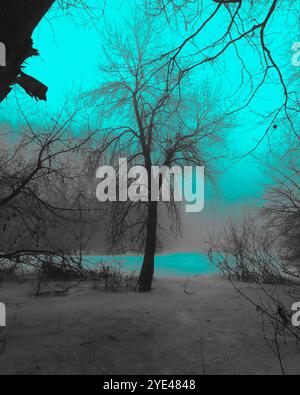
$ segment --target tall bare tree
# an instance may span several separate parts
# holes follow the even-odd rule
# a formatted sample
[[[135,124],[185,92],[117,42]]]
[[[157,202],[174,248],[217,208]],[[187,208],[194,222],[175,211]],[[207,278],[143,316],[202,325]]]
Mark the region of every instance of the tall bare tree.
[[[146,167],[148,179],[148,195],[144,201],[112,203],[111,223],[112,227],[111,239],[114,245],[120,245],[125,236],[134,245],[134,249],[143,249],[144,259],[137,287],[140,292],[147,292],[151,290],[154,271],[154,261],[157,250],[160,206],[157,201],[152,201],[152,190],[151,181],[154,177],[152,166],[203,166],[212,155],[210,151],[221,140],[225,130],[229,125],[224,106],[219,105],[222,100],[219,89],[210,89],[207,82],[198,86],[199,92],[193,87],[188,79],[182,80],[178,87],[178,75],[168,68],[161,67],[161,62],[153,61],[160,53],[160,33],[154,33],[156,29],[150,22],[142,18],[127,26],[122,31],[110,29],[105,46],[108,50],[103,49],[106,55],[106,64],[100,69],[107,81],[92,93],[98,109],[106,119],[110,117],[110,124],[102,133],[102,144],[93,157],[95,166],[104,161],[102,156],[110,157],[110,163],[117,163],[122,154],[127,158],[129,166],[140,165]],[[178,219],[179,210],[173,198],[167,206],[171,218]],[[163,182],[160,178],[160,189]]]

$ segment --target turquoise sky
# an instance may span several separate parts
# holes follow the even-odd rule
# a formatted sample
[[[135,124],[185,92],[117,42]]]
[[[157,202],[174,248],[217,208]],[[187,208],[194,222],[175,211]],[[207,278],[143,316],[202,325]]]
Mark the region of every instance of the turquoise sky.
[[[66,102],[78,98],[80,94],[96,88],[101,76],[98,67],[102,59],[102,31],[105,21],[109,20],[111,24],[119,24],[128,14],[128,9],[132,8],[133,1],[109,0],[104,14],[94,23],[80,23],[78,14],[66,15],[53,9],[41,23],[34,33],[34,46],[40,50],[40,57],[29,60],[25,71],[49,86],[48,103],[32,101],[19,88],[15,88],[6,102],[0,105],[1,121],[12,125],[16,128],[23,122],[17,103],[19,103],[32,122],[38,123],[45,119],[45,115],[54,116]],[[258,206],[264,193],[264,183],[268,181],[261,165],[258,160],[259,155],[268,151],[269,147],[266,140],[254,156],[249,156],[242,160],[230,159],[242,155],[254,146],[264,131],[264,125],[259,125],[257,113],[264,114],[282,100],[282,91],[275,77],[259,93],[252,105],[238,115],[237,122],[238,126],[229,135],[228,149],[225,153],[228,158],[220,160],[213,164],[218,174],[216,178],[217,190],[208,185],[206,210],[203,214],[206,223],[211,219],[225,218],[227,214],[238,213],[245,206]],[[235,52],[230,50],[222,59],[224,72],[217,73],[206,68],[198,69],[194,77],[199,79],[206,78],[219,82],[230,97],[240,82],[241,64],[236,60]],[[290,62],[292,54],[291,49],[292,43],[297,39],[295,32],[282,35],[282,22],[279,17],[276,25],[272,24],[273,34],[269,39],[278,61],[288,73],[292,72]],[[250,50],[246,48],[242,52],[250,70],[255,70],[257,66],[255,58]],[[232,99],[233,103],[243,103],[248,93],[248,86],[244,85]],[[206,39],[218,28],[222,28],[223,20],[221,14],[212,27],[205,35]],[[171,41],[180,42],[183,38],[172,33]],[[285,126],[279,124],[279,130]],[[189,227],[191,219],[188,219]]]

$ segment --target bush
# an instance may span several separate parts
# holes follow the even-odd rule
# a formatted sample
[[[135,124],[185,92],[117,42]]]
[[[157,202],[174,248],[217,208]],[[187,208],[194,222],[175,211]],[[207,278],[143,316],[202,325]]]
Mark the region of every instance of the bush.
[[[135,289],[138,279],[137,275],[133,272],[129,274],[121,271],[121,267],[117,269],[107,265],[100,263],[98,269],[92,270],[89,271],[89,276],[92,280],[94,285],[93,286],[94,290],[99,290],[103,289],[106,291],[114,292],[122,290],[131,290]]]
[[[255,307],[262,320],[263,333],[268,344],[279,360],[282,372],[285,373],[283,350],[288,344],[288,338],[290,343],[300,345],[300,328],[295,328],[292,323],[291,307],[295,302],[300,300],[300,276],[284,259],[284,254],[280,253],[280,244],[276,238],[265,225],[257,226],[259,219],[247,218],[239,222],[231,222],[226,226],[222,235],[216,240],[211,239],[211,245],[208,254],[212,263],[217,266],[231,283],[236,291]],[[238,282],[242,281],[251,282],[253,286],[244,287]]]
[[[256,282],[264,284],[275,284],[287,282],[285,274],[287,265],[284,262],[277,249],[273,235],[268,232],[264,227],[260,228],[255,225],[255,219],[248,217],[239,222],[232,221],[225,226],[221,236],[216,240],[212,240],[208,254],[211,262],[220,269],[223,274],[230,280],[246,282]]]

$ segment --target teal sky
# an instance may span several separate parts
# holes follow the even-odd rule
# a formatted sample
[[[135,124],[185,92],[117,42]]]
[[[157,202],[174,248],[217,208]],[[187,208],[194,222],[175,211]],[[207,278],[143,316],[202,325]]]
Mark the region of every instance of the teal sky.
[[[41,55],[28,61],[26,72],[43,82],[49,87],[47,103],[32,101],[19,88],[15,88],[5,103],[0,104],[1,121],[13,125],[16,129],[23,121],[17,103],[21,105],[31,122],[38,124],[46,116],[54,116],[67,101],[71,102],[87,91],[97,88],[97,82],[102,81],[98,66],[103,58],[101,34],[105,21],[110,20],[110,24],[119,24],[128,13],[133,0],[109,0],[104,16],[94,23],[79,23],[79,15],[68,16],[53,9],[41,23],[34,33],[34,46],[39,49]],[[238,114],[237,125],[228,137],[228,149],[224,153],[228,158],[217,161],[213,165],[218,174],[216,180],[217,189],[207,186],[206,209],[203,214],[205,223],[220,218],[224,218],[229,214],[239,213],[246,206],[258,206],[264,193],[264,184],[268,181],[262,167],[257,158],[268,151],[270,147],[265,140],[254,156],[249,156],[241,160],[232,160],[231,158],[241,156],[254,146],[265,130],[257,113],[265,114],[282,100],[282,90],[274,75],[274,80],[269,82],[259,93],[250,107]],[[236,58],[234,50],[229,50],[222,60],[222,70],[218,74],[207,67],[198,69],[194,76],[199,79],[206,78],[220,82],[223,90],[231,99],[232,103],[236,105],[245,103],[249,90],[247,83],[233,96],[241,80],[241,64]],[[276,57],[288,74],[292,71],[290,61],[292,56],[291,45],[298,38],[293,36],[294,32],[282,36],[282,21],[278,17],[278,25],[272,25],[273,33],[269,39]],[[255,71],[258,67],[252,51],[245,47],[242,52],[249,69]],[[205,36],[209,41],[209,33],[213,36],[215,29],[222,27],[222,14]],[[173,32],[169,42],[181,42],[184,31],[177,36]],[[186,219],[189,226],[191,219]],[[285,126],[279,124],[279,129]],[[198,226],[195,221],[194,226]]]

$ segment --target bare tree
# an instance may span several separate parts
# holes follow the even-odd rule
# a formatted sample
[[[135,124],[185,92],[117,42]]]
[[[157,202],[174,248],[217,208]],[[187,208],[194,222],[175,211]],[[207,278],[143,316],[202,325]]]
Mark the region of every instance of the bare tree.
[[[209,257],[211,262],[219,268],[227,280],[232,284],[233,288],[255,308],[261,319],[264,337],[268,345],[278,358],[283,375],[287,372],[284,355],[285,346],[294,347],[299,346],[300,336],[300,330],[292,324],[292,305],[300,298],[300,276],[290,269],[284,258],[277,232],[270,227],[268,223],[262,221],[257,217],[248,217],[237,222],[233,220],[226,226],[219,236],[214,235],[210,241]],[[243,287],[242,282],[252,283]]]
[[[88,200],[88,190],[79,190],[77,186],[78,180],[82,175],[82,164],[78,167],[78,159],[84,146],[90,141],[93,133],[88,131],[85,136],[76,139],[70,132],[71,117],[64,121],[57,120],[52,127],[45,132],[36,133],[29,123],[16,137],[16,141],[12,141],[12,131],[9,130],[1,135],[0,166],[0,184],[1,188],[0,197],[0,264],[13,263],[13,267],[25,263],[38,266],[45,257],[56,257],[63,261],[67,259],[72,263],[77,255],[70,246],[70,236],[66,233],[70,230],[67,225],[74,221],[78,227],[83,226],[84,221],[78,224],[85,214],[96,209]],[[84,200],[79,206],[75,204],[79,198]]]
[[[298,140],[293,143],[289,144],[288,150],[275,159],[281,164],[278,166],[273,166],[269,164],[270,173],[272,174],[272,184],[268,186],[266,197],[266,203],[263,211],[269,221],[269,225],[278,235],[283,257],[291,265],[300,266],[300,246],[299,242],[300,236],[300,166],[299,155],[300,149]]]
[[[281,61],[280,56],[276,52],[278,46],[272,44],[280,42],[282,48],[287,48],[291,51],[294,37],[293,32],[298,32],[298,19],[300,8],[297,2],[286,0],[271,0],[265,1],[255,0],[169,0],[156,0],[155,2],[149,1],[145,2],[146,13],[156,18],[163,14],[172,28],[186,36],[181,43],[164,54],[165,63],[171,67],[179,70],[179,77],[207,64],[219,71],[227,55],[234,56],[236,66],[232,66],[232,57],[229,64],[225,63],[224,72],[233,68],[240,74],[240,85],[235,93],[239,92],[243,98],[242,104],[235,102],[231,112],[242,111],[249,107],[257,96],[263,92],[265,87],[276,83],[281,89],[281,95],[277,104],[263,113],[257,115],[264,126],[264,131],[253,148],[245,154],[253,153],[263,141],[268,138],[271,132],[278,129],[277,123],[284,118],[297,137],[298,132],[294,122],[294,115],[299,111],[299,102],[298,95],[293,88],[288,88],[289,70]]]
[[[226,225],[220,236],[212,238],[209,255],[212,262],[219,267],[238,293],[244,297],[256,308],[262,319],[265,338],[277,357],[283,374],[287,371],[284,356],[285,346],[290,345],[293,339],[299,347],[300,335],[299,328],[295,327],[292,320],[292,305],[300,299],[299,243],[300,229],[300,215],[299,141],[290,130],[280,137],[285,141],[285,145],[281,143],[276,153],[270,154],[268,158],[261,161],[268,170],[267,174],[272,177],[265,196],[265,206],[261,209],[256,209],[257,215]],[[240,285],[239,281],[246,281],[252,283],[253,287],[246,288]]]
[[[100,86],[92,95],[103,117],[111,117],[110,127],[103,131],[103,141],[100,149],[94,153],[93,162],[95,167],[102,163],[104,154],[109,161],[116,164],[119,158],[124,154],[128,161],[128,166],[141,165],[146,168],[148,179],[148,197],[135,202],[118,202],[111,205],[112,211],[111,218],[112,230],[111,239],[114,245],[120,246],[122,239],[130,240],[136,250],[143,249],[144,260],[137,287],[140,292],[147,292],[151,290],[154,271],[154,260],[158,245],[159,213],[159,203],[151,199],[152,193],[151,179],[153,179],[152,166],[202,166],[208,163],[211,148],[221,141],[226,128],[230,126],[224,106],[219,105],[221,98],[219,89],[210,89],[207,83],[199,84],[200,94],[196,91],[187,79],[181,81],[180,87],[177,86],[178,76],[168,68],[160,68],[160,63],[152,62],[159,53],[160,36],[152,24],[142,18],[127,27],[128,33],[110,30],[106,44],[107,51],[103,49],[106,55],[107,64],[101,68],[108,81]],[[180,209],[172,198],[171,203],[167,204],[169,215],[178,223]],[[162,185],[162,179],[160,179],[160,189]]]
[[[61,245],[61,249],[66,251],[68,255],[74,257],[74,263],[82,273],[85,268],[85,263],[84,259],[90,249],[95,241],[95,237],[103,225],[105,207],[99,207],[99,203],[92,192],[93,181],[85,169],[86,163],[85,155],[81,155],[73,164],[70,174],[63,179],[57,186],[56,202],[55,206],[64,204],[65,209],[62,214],[63,221],[56,221],[57,226],[55,230],[65,237],[59,238]]]

